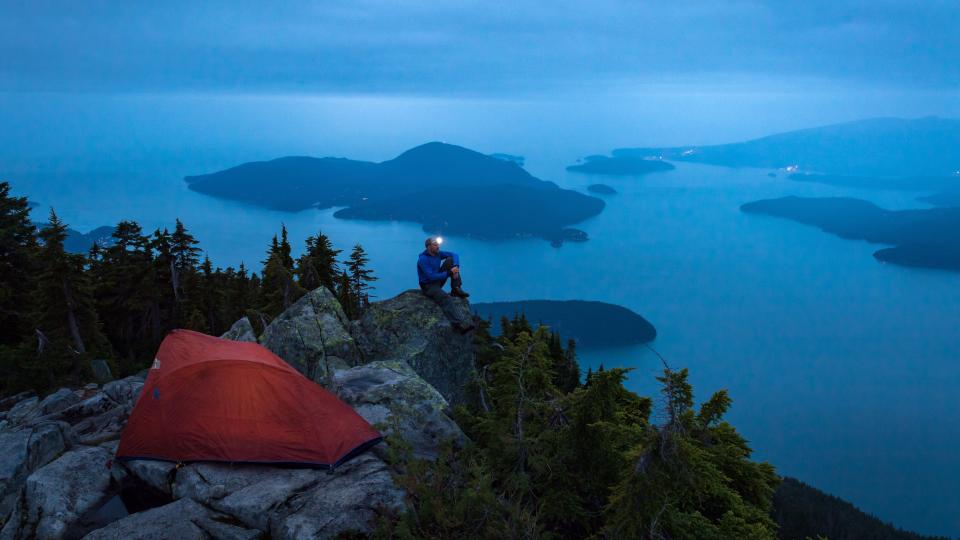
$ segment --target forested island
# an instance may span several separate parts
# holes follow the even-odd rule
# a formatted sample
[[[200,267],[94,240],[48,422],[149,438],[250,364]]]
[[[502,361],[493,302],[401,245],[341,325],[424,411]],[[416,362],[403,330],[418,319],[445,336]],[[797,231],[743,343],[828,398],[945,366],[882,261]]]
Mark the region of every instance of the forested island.
[[[876,243],[890,244],[896,246],[879,250],[873,255],[879,260],[905,266],[933,268],[960,271],[960,208],[953,207],[894,211],[882,209],[870,202],[851,198],[804,198],[791,196],[748,203],[741,206],[742,212],[772,215],[816,226],[826,231],[847,239],[860,239]]]
[[[616,176],[637,176],[655,172],[671,170],[676,166],[662,160],[645,155],[629,155],[617,155],[611,156],[594,155],[585,157],[582,162],[565,168],[573,172],[588,174]]]
[[[935,206],[948,207],[960,207],[960,189],[956,189],[954,190],[950,190],[938,192],[931,195],[918,198],[919,201],[926,202]]]
[[[613,347],[645,343],[654,340],[657,334],[655,327],[640,315],[627,308],[617,305],[603,302],[576,300],[560,301],[548,300],[528,300],[524,301],[480,303],[472,304],[474,311],[482,317],[496,322],[504,318],[511,319],[519,314],[533,323],[545,325],[567,337],[576,341],[578,346],[587,347]]]
[[[805,182],[813,182],[832,185],[865,189],[906,190],[949,190],[958,188],[960,184],[960,176],[911,176],[897,177],[893,176],[875,177],[840,175],[800,173],[787,175],[790,180]]]
[[[599,214],[605,206],[603,201],[533,177],[512,159],[488,156],[459,146],[433,142],[414,148],[391,160],[378,163],[338,158],[289,157],[262,162],[253,162],[210,174],[185,177],[190,189],[213,196],[283,211],[298,211],[310,208],[346,207],[334,213],[338,218],[373,220],[405,220],[420,223],[426,232],[496,239],[519,237],[540,237],[556,243],[580,237],[565,230],[568,226]]]

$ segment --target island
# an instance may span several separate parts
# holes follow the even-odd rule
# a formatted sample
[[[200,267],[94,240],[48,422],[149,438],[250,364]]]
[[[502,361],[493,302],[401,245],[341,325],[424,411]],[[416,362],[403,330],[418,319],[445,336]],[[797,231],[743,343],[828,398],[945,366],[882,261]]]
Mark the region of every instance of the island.
[[[927,117],[915,119],[876,118],[786,132],[730,144],[652,148],[623,148],[612,151],[615,158],[641,158],[645,156],[661,156],[667,160],[735,167],[752,167],[783,170],[789,173],[809,173],[840,176],[875,178],[944,177],[954,175],[958,168],[956,148],[960,147],[960,120]]]
[[[937,206],[946,207],[960,207],[960,189],[959,189],[938,192],[931,195],[918,198],[917,200]]]
[[[504,302],[476,303],[472,304],[473,310],[483,318],[492,320],[493,324],[492,331],[499,331],[499,320],[503,317],[512,318],[521,312],[532,324],[543,323],[555,331],[559,331],[562,335],[576,340],[578,346],[592,348],[615,347],[642,344],[652,341],[656,338],[657,332],[653,325],[640,315],[625,307],[604,302],[577,300],[560,301],[550,300],[525,300]]]
[[[617,176],[637,176],[655,172],[673,170],[675,166],[658,158],[644,155],[614,156],[591,155],[584,158],[581,163],[565,167],[569,171],[587,174]]]
[[[804,173],[794,173],[787,176],[791,180],[802,182],[812,182],[837,186],[867,189],[902,190],[946,190],[960,187],[960,178],[953,176],[910,176],[894,177],[890,176],[876,177]]]
[[[248,163],[210,174],[185,177],[189,189],[212,196],[282,211],[300,211],[311,208],[345,207],[334,213],[337,218],[368,220],[399,220],[417,222],[427,233],[458,235],[490,240],[523,237],[538,237],[554,242],[580,238],[564,231],[569,226],[599,214],[606,205],[601,199],[566,189],[532,176],[514,161],[495,158],[455,145],[431,142],[406,151],[394,159],[378,163],[341,158],[285,157],[269,161]]]
[[[610,186],[605,184],[593,184],[587,187],[588,192],[604,195],[612,195],[617,194],[616,190]]]
[[[804,198],[791,196],[748,203],[741,206],[742,212],[776,216],[819,227],[825,231],[847,239],[858,239],[876,243],[890,244],[895,247],[881,249],[874,253],[875,259],[904,266],[931,268],[960,271],[960,208],[955,207],[891,211],[883,209],[867,201],[850,198]]]

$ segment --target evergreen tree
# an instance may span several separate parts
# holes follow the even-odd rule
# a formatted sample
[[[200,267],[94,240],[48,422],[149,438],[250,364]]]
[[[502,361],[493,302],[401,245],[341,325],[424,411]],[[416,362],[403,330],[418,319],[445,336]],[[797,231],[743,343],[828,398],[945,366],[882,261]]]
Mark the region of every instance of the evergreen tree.
[[[292,274],[294,269],[294,261],[291,254],[291,246],[288,240],[288,233],[284,224],[282,224],[281,239],[278,248],[283,267]]]
[[[354,296],[351,281],[349,276],[345,270],[342,270],[336,285],[336,295],[339,302],[346,315],[349,319],[355,319],[359,317],[360,307]]]
[[[276,235],[274,235],[264,263],[260,300],[258,309],[268,317],[272,319],[284,311],[306,292],[294,279],[292,268],[292,259],[288,268],[286,259],[289,255],[289,245],[278,242]],[[284,243],[286,242],[284,231]]]
[[[161,296],[157,283],[150,239],[142,235],[141,227],[133,221],[121,221],[113,232],[114,245],[99,250],[100,257],[94,264],[95,297],[97,301],[97,309],[107,336],[119,356],[121,375],[134,372],[147,365],[159,344],[152,340],[152,316]]]
[[[693,396],[686,369],[675,371],[666,368],[658,380],[662,383],[666,423],[652,430],[647,440],[634,451],[631,457],[632,465],[615,488],[608,509],[606,532],[613,537],[648,538],[730,538],[771,539],[776,537],[776,528],[770,516],[771,498],[779,480],[770,464],[749,462],[751,450],[732,426],[721,420],[732,402],[725,391],[716,392],[697,412],[693,408]]]
[[[172,282],[171,286],[175,293],[177,303],[188,299],[186,292],[193,292],[195,283],[196,272],[199,261],[199,254],[202,250],[198,247],[199,241],[189,233],[178,217],[175,223],[175,230],[170,239],[170,253],[172,257],[170,274]]]
[[[300,285],[307,290],[313,290],[322,285],[332,292],[336,291],[336,282],[339,275],[339,268],[336,260],[342,250],[333,249],[333,245],[328,237],[321,232],[314,236],[307,237],[305,253],[299,259],[296,269]]]
[[[350,294],[355,307],[357,316],[369,305],[369,298],[368,291],[375,288],[369,283],[377,280],[372,271],[367,266],[369,261],[365,252],[360,244],[356,244],[353,249],[349,259],[346,263],[348,274],[350,278]]]
[[[35,264],[37,249],[35,229],[29,218],[30,208],[26,197],[15,197],[10,195],[10,183],[0,181],[0,345],[14,346],[32,332],[28,315],[32,305],[33,279],[36,273]]]
[[[37,307],[33,319],[40,345],[39,356],[47,377],[48,385],[68,378],[75,385],[79,384],[93,352],[104,352],[106,340],[100,330],[89,281],[84,272],[85,261],[83,255],[67,253],[64,248],[67,228],[51,207],[48,225],[39,232],[42,243],[38,259],[39,271],[35,296]]]

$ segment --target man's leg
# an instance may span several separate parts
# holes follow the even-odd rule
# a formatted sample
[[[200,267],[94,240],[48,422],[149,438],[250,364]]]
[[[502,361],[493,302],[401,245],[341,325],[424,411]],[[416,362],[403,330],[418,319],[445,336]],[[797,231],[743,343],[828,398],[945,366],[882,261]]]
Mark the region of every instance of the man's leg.
[[[443,311],[450,321],[461,331],[475,327],[471,318],[464,318],[464,315],[455,302],[453,298],[442,289],[445,280],[428,285],[422,287],[424,294],[440,306]]]
[[[469,296],[466,292],[462,290],[462,280],[458,274],[455,276],[451,276],[451,292],[453,295],[465,298]],[[449,271],[453,266],[453,261],[452,257],[448,257],[443,260],[440,269],[442,271]]]

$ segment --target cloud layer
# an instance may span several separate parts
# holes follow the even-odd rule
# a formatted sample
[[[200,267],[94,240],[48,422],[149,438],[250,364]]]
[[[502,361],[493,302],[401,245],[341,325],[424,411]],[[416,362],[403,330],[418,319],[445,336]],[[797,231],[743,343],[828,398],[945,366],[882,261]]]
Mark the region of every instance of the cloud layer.
[[[846,84],[946,91],[960,85],[960,6],[957,2],[826,1],[656,2],[597,0],[590,2],[394,2],[383,0],[266,3],[204,2],[47,2],[5,2],[0,25],[0,91],[186,91],[384,93],[509,95],[623,85],[756,78],[778,81],[787,88],[791,80],[820,79]]]

